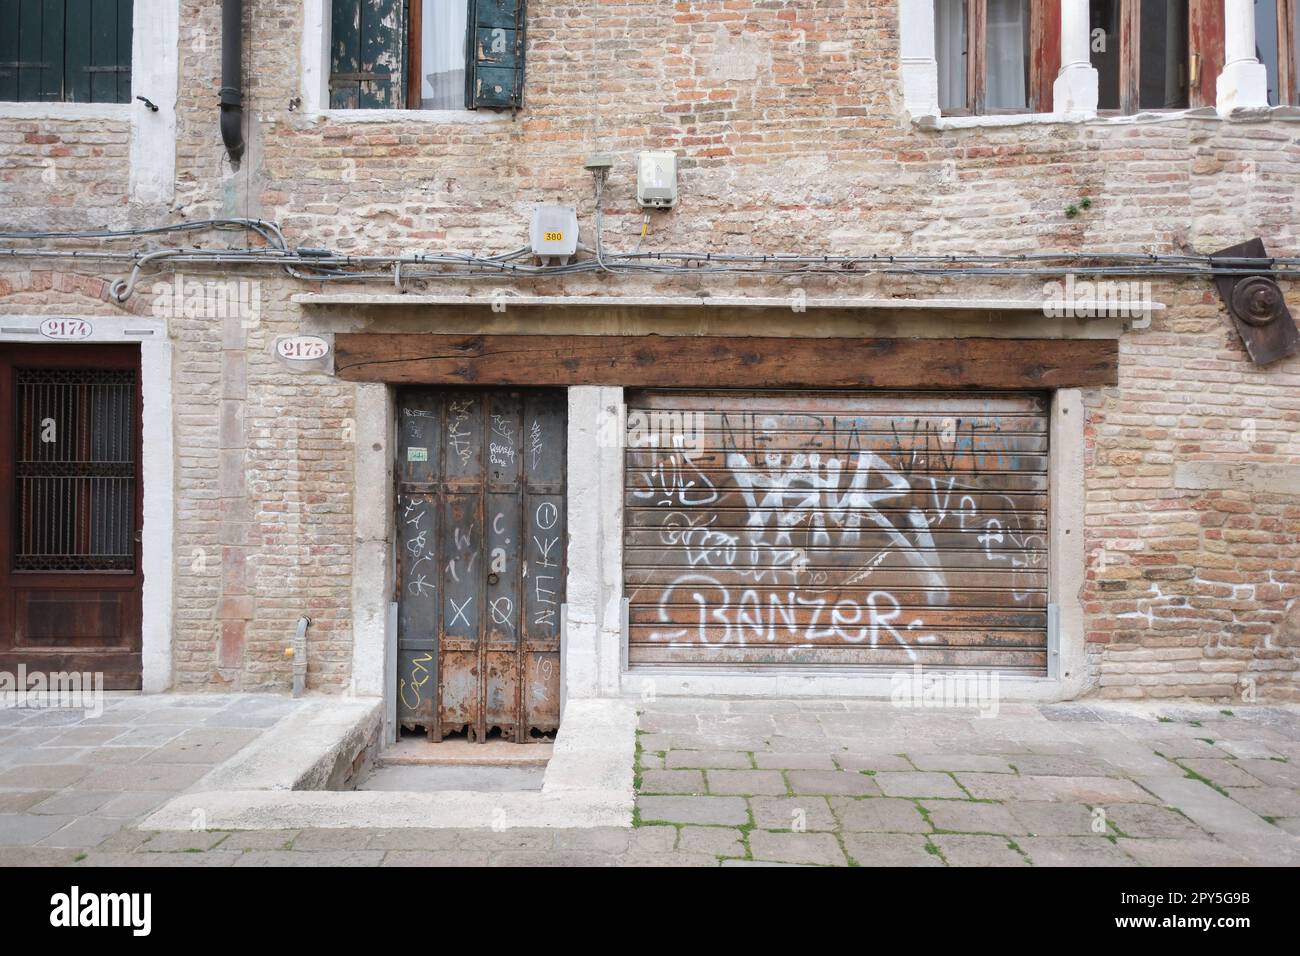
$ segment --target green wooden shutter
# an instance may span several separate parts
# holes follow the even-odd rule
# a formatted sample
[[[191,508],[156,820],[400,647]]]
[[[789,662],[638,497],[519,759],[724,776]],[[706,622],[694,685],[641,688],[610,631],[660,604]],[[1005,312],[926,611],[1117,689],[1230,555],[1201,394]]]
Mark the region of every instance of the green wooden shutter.
[[[471,109],[517,109],[522,107],[525,57],[526,0],[468,0],[467,106]]]
[[[129,102],[131,98],[131,47],[133,0],[0,0],[0,100],[34,102]]]
[[[1,0],[0,5],[0,99],[9,101],[42,102],[56,102],[62,99],[63,69],[64,0]]]
[[[407,10],[405,0],[332,0],[330,106],[339,109],[361,108],[365,109],[402,108],[405,104]]]

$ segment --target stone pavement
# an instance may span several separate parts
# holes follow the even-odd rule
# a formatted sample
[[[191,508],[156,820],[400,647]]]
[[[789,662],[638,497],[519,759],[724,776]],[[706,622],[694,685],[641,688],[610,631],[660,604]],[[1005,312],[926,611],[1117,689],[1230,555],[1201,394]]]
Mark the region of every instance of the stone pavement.
[[[1296,865],[1300,852],[1300,712],[1266,707],[1141,706],[1090,702],[1052,705],[1003,705],[994,718],[956,710],[903,708],[868,702],[737,701],[725,702],[665,700],[645,708],[639,737],[637,823],[678,829],[677,849],[715,855],[724,866],[769,863],[880,866],[973,866]]]
[[[664,699],[642,704],[637,759],[637,820],[632,829],[545,830],[357,829],[147,833],[132,826],[154,806],[185,787],[295,706],[284,697],[165,697],[116,700],[100,720],[72,720],[72,714],[0,712],[0,864],[259,866],[492,865],[862,865],[976,866],[1297,865],[1300,856],[1300,710],[1269,706],[1129,705],[1106,702],[1002,706],[998,716],[985,719],[964,711],[896,708],[886,702]]]
[[[65,862],[109,841],[229,758],[298,706],[291,698],[272,695],[111,695],[105,696],[103,712],[97,716],[78,709],[0,708],[0,865]]]

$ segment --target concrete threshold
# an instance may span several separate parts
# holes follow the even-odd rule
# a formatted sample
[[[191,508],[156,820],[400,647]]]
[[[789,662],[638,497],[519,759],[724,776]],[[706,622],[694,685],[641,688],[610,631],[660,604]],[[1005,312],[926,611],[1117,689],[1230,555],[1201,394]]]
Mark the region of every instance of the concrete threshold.
[[[385,766],[475,766],[480,767],[545,766],[553,755],[554,746],[551,742],[520,744],[505,741],[491,740],[481,744],[460,740],[450,740],[434,743],[421,739],[407,738],[399,741],[383,751],[379,761]]]
[[[337,768],[341,759],[383,714],[379,699],[331,699],[301,720],[286,719],[226,764],[217,767],[190,790],[168,802],[139,825],[145,830],[190,830],[198,820],[206,830],[244,830],[318,828],[553,828],[630,827],[632,820],[636,710],[631,703],[618,699],[569,700],[540,791],[517,792],[345,790],[322,789],[340,774],[325,768]]]

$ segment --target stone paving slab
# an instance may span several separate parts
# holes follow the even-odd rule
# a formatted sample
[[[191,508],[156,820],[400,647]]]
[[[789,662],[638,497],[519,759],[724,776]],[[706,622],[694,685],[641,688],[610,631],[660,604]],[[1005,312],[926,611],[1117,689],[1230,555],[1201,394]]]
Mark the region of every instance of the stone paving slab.
[[[848,863],[839,843],[833,835],[821,833],[791,833],[754,830],[748,840],[753,860],[818,865],[844,866]]]
[[[896,797],[940,797],[963,798],[967,796],[952,775],[944,773],[920,771],[900,772],[884,771],[876,774],[873,778],[885,795]]]
[[[942,834],[931,837],[931,842],[939,851],[944,861],[950,866],[1003,867],[1029,867],[1029,861],[1016,849],[1014,844],[1004,836],[984,835]]]
[[[1022,838],[1017,843],[1035,866],[1093,867],[1098,866],[1137,866],[1136,862],[1114,843],[1102,836],[1087,837],[1071,836],[1039,836]]]
[[[1300,816],[1300,794],[1296,790],[1279,787],[1264,787],[1236,788],[1228,787],[1225,794],[1261,817],[1270,818],[1283,818]]]
[[[1282,835],[1282,832],[1245,807],[1196,779],[1163,778],[1146,778],[1139,782],[1167,805],[1175,808],[1209,833],[1228,834]]]
[[[741,831],[729,828],[713,827],[685,826],[680,829],[675,849],[686,852],[707,854],[716,857],[745,857],[745,847]]]
[[[637,799],[637,807],[641,821],[653,821],[669,823],[739,826],[749,823],[748,808],[743,798],[714,796],[701,797],[643,796]]]
[[[892,833],[845,833],[842,838],[845,853],[856,865],[864,867],[892,867],[903,866],[942,867],[944,862],[937,849],[930,844],[924,836]]]
[[[1095,776],[1082,777],[1066,776],[1046,776],[1029,778],[1042,785],[1057,801],[1074,802],[1092,805],[1107,805],[1123,803],[1151,803],[1156,801],[1150,793],[1130,780],[1111,777]]]
[[[913,801],[882,797],[857,799],[841,798],[831,798],[831,807],[843,830],[863,832],[929,833],[933,828],[922,813],[920,807]]]
[[[1009,813],[1024,829],[1017,831],[1036,836],[1082,836],[1096,833],[1093,811],[1089,807],[1079,804],[1039,802],[1011,802],[1006,807]],[[1103,816],[1100,829],[1107,833]]]
[[[39,843],[76,819],[75,817],[54,815],[41,815],[30,813],[20,814],[0,814],[0,846],[32,846]]]
[[[838,769],[831,753],[764,752],[754,754],[755,765],[760,769],[793,770],[817,770],[832,771]]]
[[[829,831],[836,830],[839,824],[831,810],[826,797],[802,795],[788,798],[768,797],[751,797],[748,802],[755,825],[760,829],[775,830],[788,830]]]
[[[708,793],[720,795],[782,795],[789,792],[784,776],[779,771],[741,770],[711,770],[706,772]]]
[[[1196,839],[1205,835],[1203,831],[1183,815],[1169,808],[1144,804],[1122,804],[1105,808],[1106,821],[1115,831],[1127,837],[1167,840]]]
[[[921,803],[930,822],[936,831],[972,834],[1026,834],[1030,832],[1003,804],[956,800],[925,800]]]
[[[907,771],[915,768],[905,756],[891,753],[845,752],[834,754],[834,761],[840,769],[850,771]]]
[[[786,773],[792,790],[795,794],[808,795],[875,796],[881,795],[881,788],[875,777],[861,772],[845,770],[800,770]]]
[[[1207,837],[1196,839],[1139,839],[1119,838],[1117,846],[1138,863],[1145,866],[1190,867],[1219,866],[1242,866],[1255,862],[1226,844]]]
[[[707,790],[703,772],[699,770],[642,770],[640,792],[650,794],[705,794]]]
[[[732,751],[724,751],[686,750],[674,749],[669,752],[665,763],[666,769],[749,769],[754,766],[748,752]]]

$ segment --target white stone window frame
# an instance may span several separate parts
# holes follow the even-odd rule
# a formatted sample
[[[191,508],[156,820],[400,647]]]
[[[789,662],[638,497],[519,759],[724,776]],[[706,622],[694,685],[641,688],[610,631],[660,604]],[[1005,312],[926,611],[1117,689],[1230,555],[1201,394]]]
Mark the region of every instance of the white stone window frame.
[[[391,109],[338,109],[329,107],[329,85],[332,0],[303,0],[303,30],[301,54],[302,94],[302,112],[309,120],[318,121],[324,119],[341,122],[366,123],[416,122],[444,124],[453,123],[469,124],[508,123],[511,115],[490,111],[465,109],[453,110]]]
[[[1098,74],[1090,59],[1089,10],[1088,0],[1061,0],[1061,68],[1054,83],[1052,111],[1045,113],[1002,114],[970,116],[943,116],[939,105],[934,6],[931,0],[899,0],[900,70],[904,107],[914,125],[934,129],[1006,126],[1040,123],[1096,121],[1110,123],[1131,123],[1150,116],[1161,120],[1193,114],[1201,118],[1205,110],[1187,110],[1098,118]],[[1225,66],[1218,78],[1216,112],[1220,117],[1271,109],[1267,101],[1267,79],[1265,66],[1255,57],[1255,26],[1252,0],[1223,0],[1225,16]]]
[[[131,99],[129,103],[24,102],[0,101],[0,120],[66,121],[84,122],[90,130],[103,121],[130,122],[129,201],[134,204],[168,204],[175,197],[176,111],[178,87],[179,0],[135,0],[133,7],[131,82]],[[135,97],[143,96],[159,108],[155,113]]]
[[[172,345],[164,319],[129,316],[107,316],[82,313],[59,313],[60,317],[81,318],[93,328],[90,336],[72,341],[51,340],[39,334],[42,322],[51,316],[31,315],[0,315],[0,343],[58,346],[106,343],[140,345],[142,405],[142,450],[141,473],[143,508],[141,519],[142,615],[142,692],[162,693],[172,686],[173,586],[175,552],[174,499],[175,494],[172,371]]]

